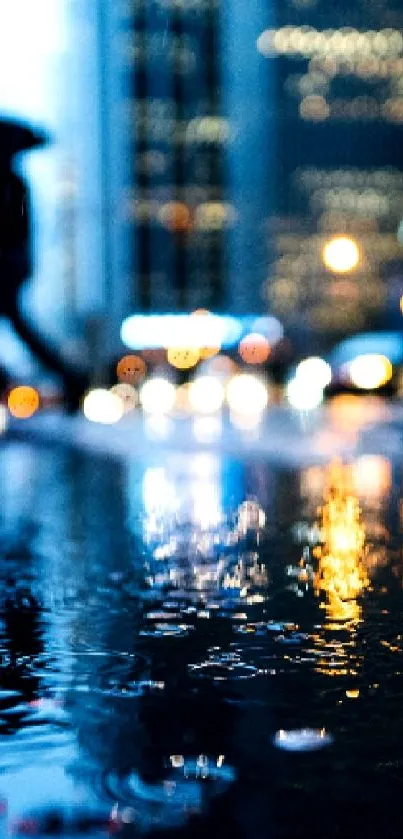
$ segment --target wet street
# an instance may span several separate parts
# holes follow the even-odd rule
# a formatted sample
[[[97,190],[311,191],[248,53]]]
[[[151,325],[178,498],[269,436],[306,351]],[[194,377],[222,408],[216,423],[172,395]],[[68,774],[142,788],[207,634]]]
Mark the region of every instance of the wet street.
[[[400,792],[403,772],[401,704],[403,676],[401,513],[401,463],[376,454],[362,454],[345,463],[313,463],[303,468],[274,466],[255,452],[242,457],[205,449],[189,454],[157,449],[127,461],[19,440],[4,440],[0,454],[0,576],[0,815],[3,830],[15,835],[167,835],[201,837],[280,837],[399,836]]]

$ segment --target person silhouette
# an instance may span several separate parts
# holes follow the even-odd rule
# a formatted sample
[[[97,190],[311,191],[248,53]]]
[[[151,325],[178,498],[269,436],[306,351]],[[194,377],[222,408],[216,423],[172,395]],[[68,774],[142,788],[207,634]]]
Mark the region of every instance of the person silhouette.
[[[66,403],[69,410],[77,410],[81,398],[89,385],[89,376],[87,372],[72,367],[50,343],[25,316],[20,305],[20,290],[32,275],[33,266],[30,197],[29,187],[22,177],[14,170],[15,156],[20,153],[46,144],[47,138],[44,132],[33,130],[28,126],[16,121],[0,118],[0,315],[9,319],[16,333],[42,365],[60,377],[63,383]],[[10,378],[4,366],[0,368],[0,386],[3,391],[7,387]]]

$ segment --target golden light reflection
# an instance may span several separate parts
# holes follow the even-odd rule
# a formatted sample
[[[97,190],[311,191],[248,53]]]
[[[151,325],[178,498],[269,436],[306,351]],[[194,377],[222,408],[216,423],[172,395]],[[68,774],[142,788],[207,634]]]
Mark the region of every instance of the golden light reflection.
[[[369,579],[364,563],[365,537],[365,529],[361,519],[361,512],[358,499],[351,489],[351,480],[349,467],[334,463],[330,469],[327,489],[325,495],[325,502],[321,511],[321,524],[322,544],[317,548],[318,570],[315,579],[316,594],[326,593],[326,607],[329,619],[335,621],[357,620],[361,612],[356,598],[369,586]]]
[[[335,396],[327,403],[326,410],[331,428],[350,437],[355,436],[358,431],[374,422],[382,421],[388,418],[389,414],[389,409],[387,403],[376,396],[363,397],[353,394],[343,393]]]

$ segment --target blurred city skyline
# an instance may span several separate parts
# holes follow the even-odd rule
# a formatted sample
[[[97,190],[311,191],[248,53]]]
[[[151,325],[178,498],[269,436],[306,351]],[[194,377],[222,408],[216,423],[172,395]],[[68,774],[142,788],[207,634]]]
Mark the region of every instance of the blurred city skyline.
[[[329,5],[321,0],[291,0],[287,4],[222,0],[124,0],[99,4],[96,0],[39,0],[26,18],[28,4],[22,0],[1,11],[1,55],[0,114],[11,114],[49,130],[53,140],[47,149],[29,154],[20,164],[30,181],[35,209],[35,275],[23,303],[44,330],[61,342],[69,358],[86,358],[95,371],[123,352],[120,331],[123,319],[137,312],[191,311],[200,307],[231,314],[269,314],[278,317],[299,353],[327,349],[345,335],[371,328],[400,328],[400,299],[403,294],[403,253],[400,223],[403,216],[403,176],[400,153],[403,118],[403,11],[393,1]],[[351,264],[326,260],[325,247],[341,237],[357,250]],[[10,340],[8,357],[20,363],[20,350]],[[25,22],[20,54],[16,49],[23,14]]]

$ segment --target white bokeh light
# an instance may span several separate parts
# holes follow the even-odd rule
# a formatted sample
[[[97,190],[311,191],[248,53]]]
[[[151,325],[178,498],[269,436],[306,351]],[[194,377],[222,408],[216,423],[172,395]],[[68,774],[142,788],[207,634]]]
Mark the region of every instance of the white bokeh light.
[[[83,403],[83,413],[88,421],[104,424],[113,424],[117,422],[122,418],[125,409],[122,401],[120,397],[114,393],[102,388],[97,388],[89,392],[85,397]]]
[[[254,415],[262,413],[266,407],[268,402],[268,393],[266,384],[260,379],[252,375],[242,373],[233,377],[228,383],[226,393],[228,405],[233,412],[240,415]]]
[[[348,273],[356,268],[360,259],[360,253],[357,244],[354,239],[347,236],[337,236],[326,243],[323,249],[323,262],[328,269],[335,273]]]
[[[143,409],[146,413],[155,414],[163,414],[167,413],[173,408],[175,401],[175,387],[172,383],[161,377],[155,377],[145,382],[140,391],[140,401]]]
[[[299,363],[296,368],[295,377],[301,380],[303,379],[309,383],[314,382],[319,388],[323,388],[330,384],[332,377],[332,371],[330,366],[323,358],[313,356],[306,358]]]
[[[314,381],[309,382],[302,378],[296,377],[289,382],[286,389],[287,398],[290,405],[297,410],[302,411],[308,411],[316,408],[323,402],[323,389]]]
[[[192,408],[197,412],[203,414],[213,414],[221,409],[225,395],[223,385],[216,377],[208,376],[200,376],[190,383],[188,393],[189,402]]]
[[[386,356],[379,354],[362,354],[351,361],[348,366],[348,371],[350,379],[353,385],[360,389],[367,390],[375,389],[383,385],[390,380],[393,374],[393,368],[391,363]]]

